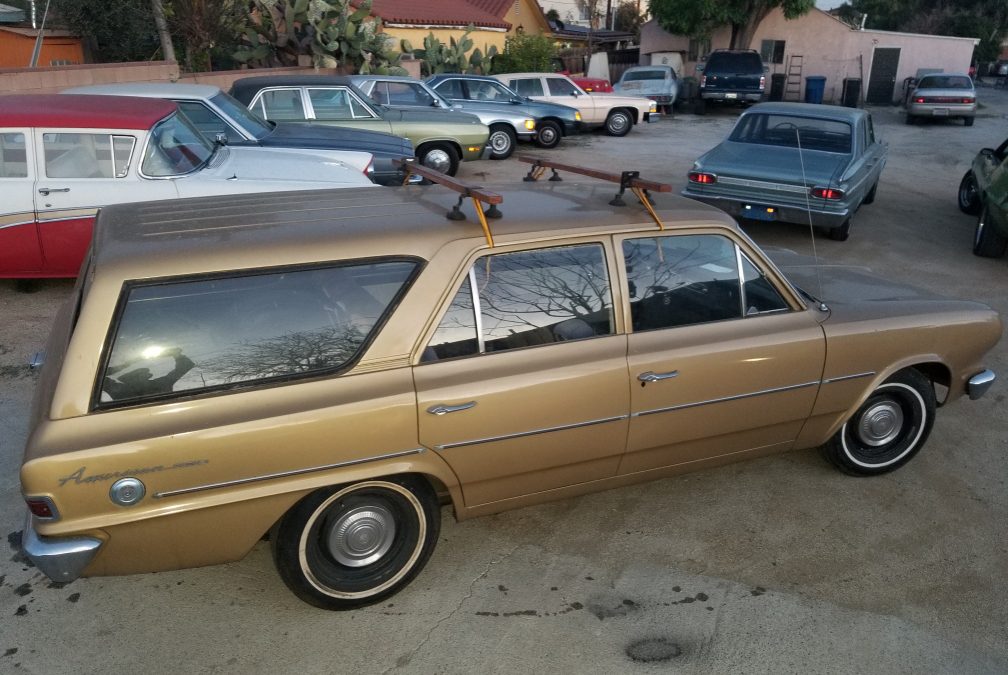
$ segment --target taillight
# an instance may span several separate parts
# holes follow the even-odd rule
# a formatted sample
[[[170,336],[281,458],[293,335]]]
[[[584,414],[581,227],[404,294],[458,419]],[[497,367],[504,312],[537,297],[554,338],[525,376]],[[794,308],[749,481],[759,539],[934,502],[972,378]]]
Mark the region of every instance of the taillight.
[[[701,77],[699,86],[702,88],[706,86],[706,75],[702,75]]]
[[[368,161],[366,165],[363,170],[364,175],[370,178],[374,174],[373,158]]]
[[[688,176],[688,180],[693,183],[702,184],[714,184],[717,180],[716,175],[710,173],[700,172],[689,172]]]
[[[965,97],[961,99],[961,102],[965,104],[972,104],[975,102],[975,98]]]
[[[838,189],[823,187],[813,187],[810,194],[814,197],[830,200],[838,200],[844,197],[844,191]]]
[[[25,500],[29,511],[36,517],[42,519],[53,520],[58,518],[58,512],[52,501],[47,497],[26,497]]]
[[[914,102],[917,103],[925,103],[926,101],[927,100],[923,97],[915,97]]]
[[[765,89],[765,83],[766,79],[764,75],[760,77],[759,87],[761,90]]]

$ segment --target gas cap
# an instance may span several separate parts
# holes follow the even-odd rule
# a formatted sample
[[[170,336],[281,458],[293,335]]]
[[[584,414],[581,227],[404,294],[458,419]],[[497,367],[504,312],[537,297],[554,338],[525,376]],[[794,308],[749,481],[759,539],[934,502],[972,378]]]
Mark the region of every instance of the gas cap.
[[[140,480],[132,477],[117,480],[110,488],[110,499],[115,503],[121,506],[130,506],[139,502],[145,496],[145,486]]]

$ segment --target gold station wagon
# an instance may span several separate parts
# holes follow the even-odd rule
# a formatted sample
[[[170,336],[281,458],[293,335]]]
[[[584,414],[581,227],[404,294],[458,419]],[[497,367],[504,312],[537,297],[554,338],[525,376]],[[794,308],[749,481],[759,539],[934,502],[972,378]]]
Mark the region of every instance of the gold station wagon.
[[[655,217],[638,203],[610,207],[613,187],[577,177],[501,191],[488,228],[471,203],[440,186],[388,188],[379,202],[373,189],[221,197],[107,207],[101,211],[91,253],[50,337],[33,408],[20,483],[30,512],[23,538],[24,553],[53,580],[176,569],[235,561],[267,535],[280,576],[298,597],[321,608],[346,609],[376,602],[402,589],[425,565],[439,537],[441,505],[450,503],[458,520],[772,453],[818,446],[846,473],[879,474],[901,466],[921,448],[932,426],[937,402],[982,395],[994,379],[981,360],[1002,334],[998,314],[978,303],[930,298],[910,288],[892,290],[857,270],[825,284],[823,302],[804,293],[722,211],[676,196],[654,195]]]

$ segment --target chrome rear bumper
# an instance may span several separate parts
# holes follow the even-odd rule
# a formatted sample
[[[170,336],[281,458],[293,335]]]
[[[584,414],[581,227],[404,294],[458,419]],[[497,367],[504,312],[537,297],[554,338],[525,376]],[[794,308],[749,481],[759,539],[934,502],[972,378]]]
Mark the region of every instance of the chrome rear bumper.
[[[38,534],[34,527],[32,515],[28,514],[22,537],[22,550],[26,557],[42,572],[53,581],[66,583],[77,579],[97,553],[103,542],[99,539],[85,536],[73,537],[45,537]]]
[[[971,400],[976,400],[982,397],[987,391],[996,379],[996,374],[992,371],[988,369],[976,374],[969,379],[966,388],[968,395]]]

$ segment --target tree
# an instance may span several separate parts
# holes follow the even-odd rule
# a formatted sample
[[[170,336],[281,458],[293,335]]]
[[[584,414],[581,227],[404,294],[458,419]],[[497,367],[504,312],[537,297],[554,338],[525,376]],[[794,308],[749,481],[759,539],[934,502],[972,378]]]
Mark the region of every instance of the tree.
[[[507,37],[505,44],[504,51],[493,58],[492,69],[495,72],[553,72],[553,60],[556,55],[555,45],[551,39],[542,35],[533,35],[525,33]]]
[[[240,0],[171,0],[170,5],[171,9],[168,22],[174,35],[181,39],[185,46],[184,66],[187,71],[194,72],[211,70],[211,54],[217,46],[225,45],[235,47],[243,26],[248,17],[246,4]]]
[[[786,18],[793,19],[810,11],[814,5],[814,0],[649,0],[649,10],[662,28],[671,33],[693,37],[709,37],[714,30],[724,25],[731,25],[731,48],[748,49],[759,23],[774,9],[780,6]]]
[[[105,0],[52,0],[52,8],[61,18],[63,23],[73,32],[82,37],[90,56],[97,62],[147,61],[159,57],[160,47],[150,0],[119,0],[112,2]]]
[[[638,5],[636,0],[626,0],[618,5],[614,14],[613,29],[617,31],[628,32],[639,34],[642,18],[638,10]]]

